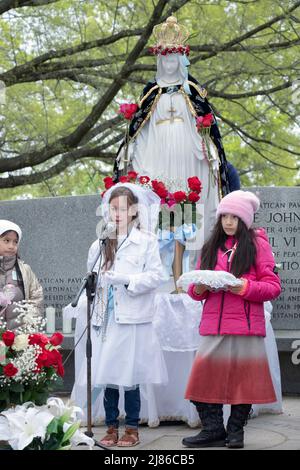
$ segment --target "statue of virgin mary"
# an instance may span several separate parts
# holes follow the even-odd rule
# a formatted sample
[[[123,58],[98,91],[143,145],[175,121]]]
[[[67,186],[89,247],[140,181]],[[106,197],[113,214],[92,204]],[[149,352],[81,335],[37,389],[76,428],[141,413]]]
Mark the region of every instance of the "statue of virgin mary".
[[[207,91],[188,72],[188,62],[189,47],[184,44],[188,36],[186,28],[178,24],[175,17],[171,16],[161,25],[155,27],[153,33],[158,44],[150,49],[157,57],[157,70],[155,78],[146,85],[140,98],[139,107],[130,123],[128,140],[122,143],[117,155],[114,172],[117,180],[124,170],[134,170],[141,176],[147,176],[165,183],[170,192],[187,191],[187,179],[194,176],[198,177],[202,184],[202,189],[200,202],[203,206],[204,221],[204,239],[208,236],[209,232],[215,221],[216,208],[221,197],[229,192],[228,172],[226,159],[217,122],[212,108],[207,99]],[[211,113],[212,121],[206,140],[197,127],[197,118],[203,117]]]

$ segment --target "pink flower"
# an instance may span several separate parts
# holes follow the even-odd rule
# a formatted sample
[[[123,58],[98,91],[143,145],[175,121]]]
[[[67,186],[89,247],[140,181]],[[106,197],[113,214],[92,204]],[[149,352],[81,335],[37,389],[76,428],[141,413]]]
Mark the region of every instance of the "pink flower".
[[[173,194],[171,199],[170,197],[167,201],[167,204],[169,208],[172,208],[175,204],[176,206],[176,201],[174,197],[173,198]]]
[[[131,120],[136,112],[138,108],[138,105],[134,103],[124,103],[120,105],[119,109],[119,113],[123,115],[123,117],[127,120]]]

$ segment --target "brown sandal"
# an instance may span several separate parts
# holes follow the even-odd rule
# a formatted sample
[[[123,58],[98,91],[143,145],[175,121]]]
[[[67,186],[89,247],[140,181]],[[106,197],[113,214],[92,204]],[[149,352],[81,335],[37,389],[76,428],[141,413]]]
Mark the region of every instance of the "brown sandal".
[[[105,436],[100,440],[100,444],[105,445],[103,446],[109,447],[117,445],[118,441],[118,428],[117,428],[113,426],[109,426],[107,430],[107,432]]]
[[[131,447],[136,445],[140,443],[139,438],[138,432],[136,428],[126,428],[125,431],[124,435],[118,440],[117,446],[122,447]]]

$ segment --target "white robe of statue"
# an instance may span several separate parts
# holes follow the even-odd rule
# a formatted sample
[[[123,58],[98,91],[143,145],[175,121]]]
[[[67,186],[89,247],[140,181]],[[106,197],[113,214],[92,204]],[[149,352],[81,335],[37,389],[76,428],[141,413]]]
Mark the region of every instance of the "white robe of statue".
[[[194,176],[198,176],[202,183],[202,190],[200,202],[204,207],[204,237],[207,238],[210,228],[215,224],[215,214],[219,199],[217,180],[218,168],[218,158],[217,149],[211,144],[211,154],[215,156],[213,167],[214,175],[210,175],[210,171],[208,162],[203,151],[203,140],[196,127],[196,121],[189,108],[183,94],[178,91],[172,92],[172,86],[183,84],[188,87],[186,83],[187,70],[183,63],[183,57],[179,54],[170,54],[166,56],[158,56],[156,80],[159,87],[170,87],[170,91],[161,95],[150,119],[138,134],[134,142],[130,143],[128,152],[133,169],[140,175],[146,175],[153,179],[157,179],[164,182],[170,191],[187,190],[187,178]]]

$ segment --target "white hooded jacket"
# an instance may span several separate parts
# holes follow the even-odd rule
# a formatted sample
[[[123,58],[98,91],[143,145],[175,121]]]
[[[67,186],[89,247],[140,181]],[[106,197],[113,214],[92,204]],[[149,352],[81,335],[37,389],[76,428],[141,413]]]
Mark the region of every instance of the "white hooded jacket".
[[[115,322],[120,323],[135,324],[152,322],[154,313],[154,297],[153,292],[161,283],[164,279],[163,270],[159,252],[159,247],[157,238],[154,234],[133,227],[128,237],[120,247],[116,254],[115,261],[112,269],[118,273],[128,274],[130,281],[128,287],[121,285],[114,286],[114,302]],[[99,250],[99,239],[90,246],[88,258],[88,272],[91,268]],[[94,268],[93,271],[98,271],[99,267],[99,261]]]

